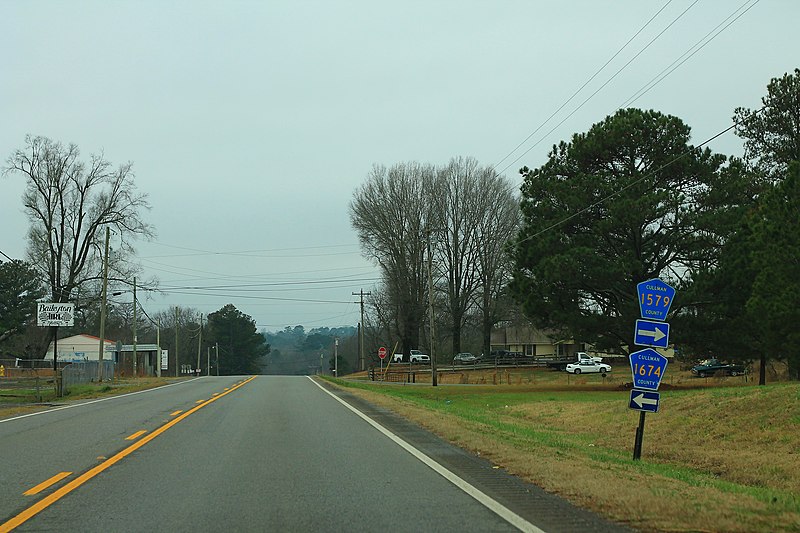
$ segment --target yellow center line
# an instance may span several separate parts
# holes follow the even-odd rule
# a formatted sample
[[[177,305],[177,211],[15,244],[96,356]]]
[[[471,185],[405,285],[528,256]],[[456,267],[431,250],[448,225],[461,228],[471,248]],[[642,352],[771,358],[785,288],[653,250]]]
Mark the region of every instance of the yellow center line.
[[[148,432],[145,430],[141,430],[127,437],[126,438],[125,440],[135,440],[135,439]]]
[[[208,400],[199,400],[195,402],[197,403],[195,404],[201,404],[205,402],[206,401]]]
[[[177,410],[170,414],[170,416],[175,416],[183,412],[182,410]]]
[[[100,464],[94,467],[21,512],[4,523],[0,525],[0,533],[6,533],[16,528],[71,492],[123,459],[195,412],[241,387],[257,377],[253,376],[226,392],[210,399],[168,422]]]
[[[37,485],[22,494],[27,496],[34,495],[48,488],[54,484],[67,477],[73,473],[71,472],[60,472],[47,480]]]

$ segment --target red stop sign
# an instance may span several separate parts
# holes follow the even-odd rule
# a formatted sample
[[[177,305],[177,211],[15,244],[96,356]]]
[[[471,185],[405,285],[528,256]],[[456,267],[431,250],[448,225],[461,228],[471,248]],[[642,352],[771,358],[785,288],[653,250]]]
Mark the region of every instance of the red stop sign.
[[[387,351],[385,347],[380,347],[378,350],[378,356],[382,359],[384,359],[386,357]]]

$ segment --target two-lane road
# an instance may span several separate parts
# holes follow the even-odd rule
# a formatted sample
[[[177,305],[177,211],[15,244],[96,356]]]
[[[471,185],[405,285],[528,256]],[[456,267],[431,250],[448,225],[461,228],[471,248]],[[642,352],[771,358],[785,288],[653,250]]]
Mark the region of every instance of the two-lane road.
[[[536,531],[537,526],[478,490],[487,499],[482,503],[468,492],[476,486],[459,478],[451,479],[416,457],[416,449],[400,447],[397,438],[360,415],[312,380],[305,377],[262,376],[203,378],[151,391],[0,422],[0,446],[6,456],[0,476],[0,531],[120,531],[512,531],[518,528]],[[445,458],[459,458],[464,453],[429,436]],[[582,515],[579,523],[600,531],[613,526],[602,521],[592,524]],[[53,484],[32,495],[30,489],[48,480]],[[547,531],[561,529],[548,524]]]

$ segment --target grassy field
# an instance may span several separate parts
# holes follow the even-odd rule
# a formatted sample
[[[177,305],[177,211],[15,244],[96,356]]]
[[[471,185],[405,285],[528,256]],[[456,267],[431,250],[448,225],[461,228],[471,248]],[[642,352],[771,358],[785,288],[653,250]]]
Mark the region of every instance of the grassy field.
[[[353,393],[391,409],[429,429],[448,440],[487,459],[514,474],[621,523],[646,531],[726,531],[749,532],[800,531],[800,385],[785,383],[758,387],[739,379],[694,380],[676,372],[662,387],[660,412],[647,415],[641,462],[631,460],[639,412],[628,409],[629,391],[622,390],[629,375],[603,379],[598,376],[567,377],[557,372],[534,372],[529,380],[513,373],[505,385],[443,385],[436,388],[424,385],[380,384],[335,380]],[[487,376],[474,375],[472,379],[486,382]]]
[[[37,398],[35,389],[2,389],[2,382],[0,382],[0,418],[10,417],[46,409],[54,403],[61,403],[66,401],[104,397],[154,388],[172,382],[176,378],[150,378],[116,380],[112,383],[78,385],[71,387],[68,393],[61,398],[57,398],[52,384],[48,386],[42,386],[40,391],[41,401]]]

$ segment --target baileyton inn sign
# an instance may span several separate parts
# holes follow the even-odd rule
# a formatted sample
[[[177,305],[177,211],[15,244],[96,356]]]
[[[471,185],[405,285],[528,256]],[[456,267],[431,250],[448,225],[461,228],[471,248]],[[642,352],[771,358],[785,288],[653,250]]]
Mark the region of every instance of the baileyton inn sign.
[[[37,303],[37,326],[74,326],[75,303]]]

